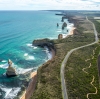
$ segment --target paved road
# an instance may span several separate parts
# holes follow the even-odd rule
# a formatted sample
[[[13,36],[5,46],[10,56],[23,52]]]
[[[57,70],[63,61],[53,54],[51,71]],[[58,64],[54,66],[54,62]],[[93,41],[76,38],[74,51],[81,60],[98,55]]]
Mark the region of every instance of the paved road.
[[[61,65],[61,72],[60,70],[61,81],[62,91],[63,99],[68,99],[68,97],[66,85],[64,75],[64,70],[69,57],[73,51],[74,52],[76,50],[86,47],[90,46],[96,43],[98,43],[99,39],[98,40],[98,35],[96,34],[98,34],[95,27],[94,23],[93,23],[89,20],[88,19],[86,15],[86,18],[93,26],[95,38],[95,42],[94,42],[90,44],[85,45],[80,47],[75,48],[69,51],[66,55]]]

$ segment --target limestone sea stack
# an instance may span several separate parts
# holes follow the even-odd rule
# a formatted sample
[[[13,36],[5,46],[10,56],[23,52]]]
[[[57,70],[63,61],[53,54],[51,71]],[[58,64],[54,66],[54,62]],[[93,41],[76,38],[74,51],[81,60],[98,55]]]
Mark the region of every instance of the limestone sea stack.
[[[67,28],[67,23],[65,21],[62,26],[62,29],[63,31],[66,26]]]
[[[67,27],[67,23],[65,21],[63,24],[63,27]]]
[[[9,65],[7,69],[6,76],[8,77],[12,77],[17,76],[17,75],[16,71],[14,67],[12,67],[12,62],[9,58],[8,62],[8,66]]]

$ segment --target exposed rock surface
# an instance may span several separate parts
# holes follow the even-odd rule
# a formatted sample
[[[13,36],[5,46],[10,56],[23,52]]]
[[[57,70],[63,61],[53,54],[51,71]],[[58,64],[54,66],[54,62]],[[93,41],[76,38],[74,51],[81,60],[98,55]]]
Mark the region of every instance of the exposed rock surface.
[[[61,35],[60,33],[58,36],[58,39],[62,39],[63,37],[62,33]]]
[[[66,26],[67,28],[67,23],[65,21],[62,26],[62,31]]]
[[[63,24],[63,27],[67,27],[67,23],[65,21]]]
[[[17,75],[16,71],[14,67],[12,67],[12,62],[9,58],[8,62],[8,66],[9,65],[7,69],[6,75],[8,76],[6,77],[10,77],[17,76]]]
[[[42,39],[34,40],[32,44],[34,45],[32,46],[38,46],[43,47],[47,46],[49,50],[52,50],[52,48],[55,52],[55,48],[53,43],[52,40],[45,38],[46,39]]]
[[[59,27],[59,24],[57,22],[57,27]]]

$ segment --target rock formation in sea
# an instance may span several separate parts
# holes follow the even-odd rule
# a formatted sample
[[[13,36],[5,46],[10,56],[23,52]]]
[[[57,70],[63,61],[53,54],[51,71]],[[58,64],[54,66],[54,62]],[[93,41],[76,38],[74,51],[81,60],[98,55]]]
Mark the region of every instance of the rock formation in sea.
[[[62,31],[66,26],[67,28],[67,23],[65,21],[62,26]]]
[[[14,67],[12,67],[12,62],[9,58],[8,62],[8,66],[9,65],[6,72],[6,76],[9,77],[17,76],[17,75],[16,71]]]
[[[57,27],[59,27],[59,24],[57,22]]]
[[[65,27],[67,27],[67,23],[65,21],[62,26]]]
[[[52,49],[56,52],[54,45],[52,41],[53,40],[51,40],[47,38],[43,39],[34,40],[32,44],[34,45],[32,46],[36,46],[45,47],[46,46],[51,52]]]
[[[58,39],[62,39],[63,37],[62,33],[61,35],[60,33],[58,36]]]

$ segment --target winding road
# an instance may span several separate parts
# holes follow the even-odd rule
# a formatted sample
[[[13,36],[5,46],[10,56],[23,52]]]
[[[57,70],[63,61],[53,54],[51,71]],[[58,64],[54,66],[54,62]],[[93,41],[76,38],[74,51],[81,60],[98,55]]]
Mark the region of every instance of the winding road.
[[[64,74],[64,70],[69,57],[71,54],[73,52],[79,49],[90,46],[96,43],[98,43],[99,39],[98,38],[98,34],[95,27],[94,23],[93,23],[89,20],[88,19],[86,15],[86,20],[88,20],[93,26],[95,38],[95,41],[92,43],[79,47],[73,49],[68,52],[65,57],[61,65],[61,72],[60,70],[61,81],[62,93],[63,99],[68,99],[67,89],[66,86]]]

